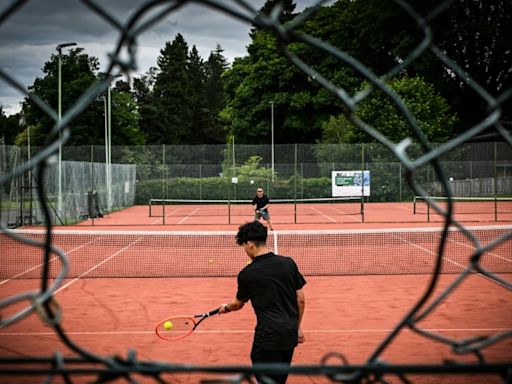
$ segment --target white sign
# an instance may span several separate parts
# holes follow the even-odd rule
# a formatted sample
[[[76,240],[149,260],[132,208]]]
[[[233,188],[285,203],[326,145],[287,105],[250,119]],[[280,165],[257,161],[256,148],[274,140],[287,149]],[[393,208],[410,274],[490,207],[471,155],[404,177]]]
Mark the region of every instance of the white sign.
[[[332,171],[332,197],[345,197],[354,196],[352,197],[370,196],[370,171],[366,170],[360,171]]]

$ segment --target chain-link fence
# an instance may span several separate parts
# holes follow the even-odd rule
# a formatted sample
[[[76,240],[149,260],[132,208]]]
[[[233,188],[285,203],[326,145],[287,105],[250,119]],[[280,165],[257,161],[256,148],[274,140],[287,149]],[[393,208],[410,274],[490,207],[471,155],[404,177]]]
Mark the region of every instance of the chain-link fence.
[[[59,210],[58,165],[50,167],[44,191],[52,210],[52,224],[64,224],[75,223],[90,217],[88,194],[96,190],[101,211],[107,213],[134,205],[148,205],[151,199],[214,200],[246,200],[253,197],[256,186],[263,186],[271,199],[319,199],[333,197],[332,184],[332,172],[369,170],[371,177],[371,195],[365,199],[370,202],[389,202],[412,201],[415,195],[403,176],[403,166],[384,145],[376,143],[335,145],[313,144],[276,144],[272,150],[272,145],[209,145],[115,146],[111,148],[112,163],[105,162],[105,146],[62,147],[62,202]],[[440,162],[448,177],[451,194],[456,197],[512,197],[512,153],[505,142],[468,143],[443,157]],[[37,197],[37,181],[28,171],[4,187],[4,197],[2,207],[2,223],[11,227],[26,224],[42,224],[42,218]],[[416,181],[432,196],[444,196],[443,188],[433,168],[429,164],[416,174]],[[3,146],[4,174],[29,159],[27,149]],[[31,148],[31,156],[37,155],[41,148]]]
[[[455,201],[450,183],[461,178],[508,177],[512,137],[501,121],[502,109],[512,96],[512,89],[506,83],[494,96],[467,73],[463,63],[457,63],[446,55],[447,50],[437,45],[429,24],[453,6],[464,13],[469,2],[443,1],[432,3],[432,8],[421,15],[402,0],[389,2],[402,10],[407,21],[417,25],[420,41],[384,75],[377,75],[365,64],[333,45],[298,31],[315,10],[314,6],[285,24],[280,21],[280,8],[276,7],[270,16],[258,13],[248,1],[236,0],[230,3],[205,0],[169,2],[153,1],[142,4],[126,24],[121,24],[107,9],[91,0],[82,0],[85,9],[107,22],[119,35],[116,46],[111,55],[106,77],[91,87],[61,116],[37,95],[30,93],[4,69],[0,69],[0,76],[9,86],[23,93],[54,122],[45,146],[27,161],[3,152],[2,159],[8,159],[12,167],[3,166],[0,181],[3,197],[12,195],[19,177],[29,171],[33,172],[39,191],[44,191],[44,178],[53,157],[70,136],[69,124],[97,97],[103,94],[117,73],[129,73],[136,67],[137,36],[178,9],[191,3],[198,3],[274,34],[281,53],[320,86],[337,97],[344,108],[346,118],[358,129],[371,136],[386,151],[365,147],[364,152],[353,147],[346,151],[344,146],[319,147],[316,153],[312,148],[297,146],[274,152],[278,156],[286,154],[286,159],[269,159],[269,147],[260,151],[235,147],[229,155],[229,145],[211,153],[219,158],[213,162],[198,161],[192,179],[205,175],[229,174],[230,167],[239,172],[251,154],[262,154],[262,178],[273,181],[300,174],[304,179],[322,177],[332,168],[359,169],[362,164],[383,179],[373,178],[374,186],[385,185],[392,178],[405,181],[414,195],[419,195],[439,214],[445,218],[435,252],[435,267],[426,289],[398,323],[374,349],[363,364],[351,365],[343,355],[336,353],[325,355],[318,366],[206,367],[140,361],[131,350],[126,356],[102,356],[78,345],[61,325],[61,311],[53,294],[63,283],[69,266],[68,257],[53,245],[51,236],[46,236],[43,244],[2,227],[3,232],[20,242],[41,248],[44,259],[40,290],[24,291],[0,300],[0,327],[10,326],[36,311],[75,356],[70,358],[59,352],[50,357],[21,357],[13,355],[0,357],[0,375],[7,376],[20,371],[46,374],[46,382],[53,381],[57,374],[66,382],[79,380],[84,368],[101,383],[121,378],[133,383],[140,374],[156,382],[163,382],[162,373],[184,372],[239,373],[236,377],[218,379],[213,382],[252,382],[253,373],[285,372],[324,376],[331,381],[349,383],[386,383],[396,378],[403,383],[410,383],[410,374],[472,374],[508,383],[512,381],[512,364],[509,353],[499,362],[490,362],[485,351],[499,343],[510,343],[511,329],[482,330],[483,335],[467,338],[440,334],[437,330],[424,327],[423,323],[454,291],[462,289],[462,283],[476,272],[501,288],[506,295],[512,290],[511,276],[495,274],[486,269],[482,259],[495,249],[509,245],[512,237],[510,228],[486,244],[481,243],[471,229],[458,222],[453,215]],[[431,144],[401,98],[386,84],[386,80],[396,77],[423,58],[440,63],[439,72],[457,80],[487,107],[481,118],[464,129],[460,135],[437,146]],[[433,365],[414,364],[410,365],[392,364],[384,361],[385,353],[405,328],[427,342],[444,344],[453,352],[453,356]],[[395,143],[356,114],[357,106],[377,90],[386,96],[407,122],[411,137]],[[183,178],[191,161],[172,161],[188,148],[165,147],[149,151],[149,161],[121,161],[125,164],[146,164],[137,168],[137,184],[155,182],[165,197],[169,192],[169,175],[178,174]],[[294,42],[305,44],[331,57],[349,70],[358,73],[370,85],[354,94],[324,77],[291,48]],[[454,229],[473,244],[471,255],[459,276],[446,288],[436,293],[449,231]],[[503,143],[482,151],[495,157],[489,158],[466,157],[467,142],[487,129],[493,129]],[[11,18],[28,1],[17,0],[4,7],[0,15],[0,24]],[[54,205],[39,192],[39,202],[48,232],[52,231],[50,213]],[[61,273],[50,281],[48,274],[51,253],[56,254],[62,266]],[[433,181],[440,183],[435,192],[448,198],[445,204],[438,204],[430,196]],[[403,188],[401,197],[395,186],[392,192],[382,194],[383,199],[405,199]],[[294,160],[302,150],[315,158],[316,162]],[[197,187],[191,189],[196,194],[208,193],[202,181]],[[83,162],[91,162],[90,149],[85,149]],[[19,310],[19,302],[29,302],[29,307]],[[274,164],[273,173],[268,173],[268,163]],[[280,192],[276,186],[269,185],[277,196]],[[135,158],[141,154],[125,149]],[[206,159],[211,154],[205,152],[201,155]],[[470,31],[477,36],[484,31]],[[28,371],[36,365],[43,368]],[[474,359],[459,359],[463,355]],[[331,364],[333,356],[337,364]]]

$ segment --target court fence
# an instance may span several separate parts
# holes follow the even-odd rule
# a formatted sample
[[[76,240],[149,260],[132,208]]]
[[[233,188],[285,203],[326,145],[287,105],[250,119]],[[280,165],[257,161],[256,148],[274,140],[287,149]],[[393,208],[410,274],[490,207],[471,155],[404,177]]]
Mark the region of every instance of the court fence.
[[[212,145],[115,146],[111,148],[111,162],[106,162],[105,145],[62,147],[62,160],[59,179],[58,163],[49,168],[45,189],[47,201],[52,209],[51,224],[72,224],[101,212],[107,213],[135,205],[148,205],[151,199],[242,200],[251,199],[257,187],[263,187],[271,199],[319,199],[333,197],[332,173],[338,171],[370,171],[370,195],[364,198],[370,202],[389,202],[412,201],[415,195],[405,182],[403,166],[385,146],[377,143],[355,144],[303,144],[249,145],[228,143]],[[512,197],[512,154],[505,142],[466,143],[443,156],[440,162],[450,180],[451,195],[455,196]],[[27,224],[40,224],[44,222],[37,198],[38,181],[27,172],[2,187],[0,208],[2,224],[11,227]],[[2,174],[6,174],[41,151],[38,147],[25,148],[13,146],[1,146]],[[432,196],[445,196],[442,186],[429,162],[425,167],[416,171],[416,181]],[[408,150],[413,158],[415,153],[421,155],[421,150],[412,144]],[[92,207],[90,196],[94,191],[96,198]]]

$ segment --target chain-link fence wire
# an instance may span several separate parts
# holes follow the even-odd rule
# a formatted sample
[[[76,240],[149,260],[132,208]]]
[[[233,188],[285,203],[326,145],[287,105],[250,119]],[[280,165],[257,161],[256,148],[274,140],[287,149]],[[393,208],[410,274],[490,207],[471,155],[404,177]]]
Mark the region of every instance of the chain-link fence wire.
[[[129,164],[109,163],[105,162],[105,147],[87,146],[89,147],[63,147],[60,168],[58,163],[53,163],[48,166],[41,189],[50,210],[50,225],[63,225],[72,224],[110,212],[133,206],[135,202],[136,178],[136,164]],[[26,225],[39,225],[45,223],[43,210],[37,197],[39,185],[36,180],[34,171],[28,171],[11,180],[9,184],[4,185],[2,189],[2,203],[0,203],[1,221],[2,225],[10,228]],[[5,146],[0,149],[5,161],[0,175],[5,176],[13,170],[20,164],[28,161],[42,149],[37,147],[25,148],[13,146]],[[58,198],[59,192],[62,197],[60,210]],[[91,194],[95,196],[94,205],[91,199]]]
[[[332,196],[332,172],[369,170],[371,177],[371,195],[366,198],[366,202],[386,202],[413,201],[414,195],[403,176],[403,166],[383,144],[377,143],[360,144],[284,144],[268,145],[181,145],[117,146],[111,147],[112,161],[107,163],[105,145],[62,147],[62,162],[61,183],[63,202],[61,213],[57,215],[58,175],[54,164],[49,170],[47,181],[55,180],[44,188],[52,213],[52,224],[71,224],[88,219],[88,195],[93,191],[97,191],[102,212],[106,214],[134,205],[147,205],[150,200],[159,199],[200,200],[250,200],[258,186],[262,186],[271,199],[299,200],[306,199],[324,199]],[[512,151],[507,151],[508,144],[496,142],[467,143],[443,156],[439,160],[448,177],[452,196],[459,197],[502,197],[507,200],[496,206],[498,217],[507,218],[512,204]],[[37,185],[27,172],[11,182],[4,192],[5,202],[2,206],[2,224],[10,227],[43,222],[35,190]],[[36,154],[43,148],[38,147],[22,148],[3,146],[0,150],[5,158],[3,175]],[[415,172],[415,181],[433,196],[444,196],[443,187],[437,178],[432,166],[428,164]],[[467,213],[477,213],[468,206]],[[422,153],[416,144],[415,153]],[[136,166],[136,180],[132,175]],[[19,158],[12,157],[15,152]],[[271,153],[275,154],[273,163]]]
[[[0,357],[0,374],[11,374],[22,371],[29,374],[32,367],[43,364],[46,368],[31,370],[36,373],[46,372],[48,383],[58,374],[65,382],[73,382],[83,366],[102,383],[120,378],[136,383],[136,375],[144,375],[158,382],[163,382],[162,373],[184,372],[239,373],[227,379],[219,378],[213,382],[253,382],[253,373],[283,372],[288,371],[292,374],[323,375],[336,382],[355,383],[387,383],[390,376],[408,384],[411,373],[433,374],[452,373],[492,374],[505,382],[512,382],[512,362],[509,357],[498,363],[487,361],[485,349],[512,337],[512,331],[507,330],[471,338],[457,339],[423,328],[419,322],[427,317],[475,271],[510,291],[512,284],[504,277],[485,271],[480,262],[485,253],[512,240],[512,231],[486,244],[481,244],[471,230],[453,218],[453,201],[441,206],[429,198],[429,193],[417,178],[428,165],[433,177],[440,183],[445,196],[450,197],[449,175],[442,165],[441,160],[474,136],[491,127],[501,135],[509,150],[512,145],[512,137],[499,121],[502,105],[512,96],[512,89],[506,89],[497,97],[490,94],[436,45],[428,23],[444,12],[452,2],[442,1],[425,16],[420,16],[403,1],[393,0],[417,25],[422,35],[422,40],[402,62],[382,76],[378,76],[353,57],[331,45],[296,30],[314,11],[314,6],[286,24],[279,23],[279,6],[268,16],[258,13],[248,1],[236,0],[229,4],[205,0],[197,0],[193,2],[259,27],[265,28],[274,33],[283,54],[312,79],[339,98],[344,107],[348,120],[386,147],[399,163],[409,187],[418,195],[423,197],[445,220],[436,255],[436,265],[427,288],[388,335],[376,346],[364,364],[353,365],[338,351],[325,355],[318,366],[294,366],[266,365],[259,367],[226,366],[222,367],[183,365],[138,360],[134,351],[129,350],[126,357],[97,355],[80,346],[61,327],[62,310],[53,295],[64,279],[68,269],[68,259],[63,252],[52,245],[50,224],[46,242],[38,243],[22,237],[3,227],[3,231],[17,240],[40,248],[45,260],[39,291],[23,292],[0,301],[0,310],[21,303],[28,303],[26,308],[0,319],[0,326],[5,327],[17,322],[34,312],[39,313],[43,320],[52,327],[62,342],[76,354],[74,358],[64,357],[59,351],[53,356],[38,358]],[[402,100],[386,84],[386,80],[396,76],[426,52],[436,57],[450,74],[459,78],[487,103],[487,112],[482,120],[454,139],[435,147],[430,144]],[[108,67],[106,79],[91,86],[60,119],[57,113],[37,95],[27,92],[24,87],[5,71],[0,69],[0,77],[9,85],[27,96],[55,122],[43,149],[29,160],[16,165],[12,171],[0,178],[0,184],[3,189],[17,177],[31,169],[39,186],[44,185],[45,175],[59,148],[70,137],[69,123],[97,97],[106,91],[109,84],[117,73],[128,74],[135,69],[136,59],[137,36],[156,24],[168,15],[193,1],[150,1],[142,5],[126,24],[121,23],[97,3],[90,0],[82,0],[83,4],[118,31],[119,38]],[[431,365],[395,365],[383,361],[382,356],[405,327],[432,342],[447,344],[452,350],[455,356],[451,362]],[[355,114],[358,104],[377,90],[387,96],[401,113],[414,136],[395,144]],[[324,77],[288,48],[291,42],[302,42],[330,55],[359,74],[372,85],[354,95],[348,94],[345,90]],[[451,285],[435,297],[433,288],[437,285],[449,228],[460,230],[474,245],[474,251],[465,269]],[[61,273],[52,282],[46,277],[51,254],[57,254],[62,266]],[[0,14],[0,25],[19,10],[27,0],[19,0],[14,2]],[[45,199],[43,188],[37,188],[37,194],[47,223],[51,223],[49,206]],[[476,363],[459,362],[456,356],[469,355],[475,357]],[[421,150],[411,155],[409,149],[413,141],[419,144]]]

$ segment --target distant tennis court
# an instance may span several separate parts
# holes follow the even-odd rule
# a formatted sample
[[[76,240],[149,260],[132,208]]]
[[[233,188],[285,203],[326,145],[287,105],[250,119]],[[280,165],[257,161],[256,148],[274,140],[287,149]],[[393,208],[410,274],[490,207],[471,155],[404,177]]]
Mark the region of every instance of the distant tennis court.
[[[387,225],[405,227],[411,226],[438,225],[444,221],[444,217],[436,212],[432,207],[427,209],[424,203],[419,201],[396,203],[379,203],[365,202],[363,206],[360,200],[350,199],[328,198],[326,199],[282,200],[272,201],[269,210],[272,220],[277,229],[292,229],[299,225],[301,229],[338,229],[350,227],[355,224],[357,228],[381,227]],[[249,201],[165,200],[153,199],[145,206],[140,205],[107,214],[103,218],[87,219],[74,225],[81,228],[97,226],[116,227],[130,227],[126,229],[157,230],[178,229],[199,230],[203,229],[222,230],[236,229],[239,225],[254,219],[254,212]],[[506,224],[512,222],[512,200],[499,201],[497,214],[492,201],[486,201],[483,209],[481,203],[478,199],[476,203],[468,202],[465,208],[456,205],[454,217],[461,222],[474,224]]]

